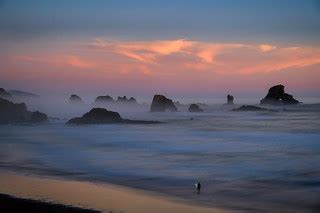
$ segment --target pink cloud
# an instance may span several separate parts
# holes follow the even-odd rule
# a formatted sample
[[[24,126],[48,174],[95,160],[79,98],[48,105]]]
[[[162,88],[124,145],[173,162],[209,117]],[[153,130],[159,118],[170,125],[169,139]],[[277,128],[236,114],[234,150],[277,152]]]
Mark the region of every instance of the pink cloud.
[[[59,56],[52,55],[46,56],[30,56],[20,55],[15,57],[18,61],[22,61],[36,63],[43,63],[60,66],[68,66],[81,69],[93,68],[97,66],[95,63],[91,61],[83,59],[81,59],[77,56],[73,55]]]
[[[195,70],[215,70],[219,72],[229,72],[252,73],[280,71],[289,68],[309,66],[320,63],[320,49],[308,47],[279,47],[269,44],[251,44],[229,43],[218,43],[195,41],[182,39],[172,40],[140,41],[114,41],[98,39],[90,45],[91,49],[102,50],[111,54],[124,57],[123,61],[130,60],[134,63],[148,64],[151,67],[158,63],[164,67],[171,60],[180,58],[179,63],[190,68],[195,68]],[[184,59],[184,63],[180,63]]]
[[[299,88],[319,88],[320,78],[319,68],[320,64],[320,48],[300,45],[292,46],[284,46],[265,43],[259,44],[237,43],[222,43],[190,40],[184,39],[145,41],[128,41],[101,39],[97,39],[92,42],[85,42],[84,46],[78,43],[74,46],[62,45],[56,48],[48,47],[46,51],[28,50],[28,54],[22,54],[23,50],[16,53],[17,57],[12,57],[13,61],[2,60],[1,64],[2,72],[0,77],[4,79],[19,79],[23,76],[28,79],[37,78],[38,83],[40,78],[47,79],[47,82],[56,81],[82,86],[89,84],[93,87],[113,87],[148,88],[163,88],[167,90],[174,89],[183,91],[192,88],[196,85],[197,90],[214,91],[220,88],[237,88],[241,90],[256,87],[263,84],[284,83],[289,84],[293,82],[299,82]]]
[[[66,57],[66,58],[65,62],[71,66],[79,68],[84,68],[82,69],[89,68],[94,68],[96,66],[95,63],[81,59],[80,59],[76,56],[70,56]]]

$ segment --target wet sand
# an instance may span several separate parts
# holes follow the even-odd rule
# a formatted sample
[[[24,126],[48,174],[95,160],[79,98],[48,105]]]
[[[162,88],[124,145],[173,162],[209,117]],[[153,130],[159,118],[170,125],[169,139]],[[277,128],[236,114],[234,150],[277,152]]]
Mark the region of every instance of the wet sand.
[[[45,178],[33,176],[27,176],[14,173],[2,173],[0,176],[0,193],[10,195],[21,198],[33,199],[40,200],[78,207],[99,210],[103,212],[121,212],[144,213],[154,212],[152,213],[173,212],[177,213],[181,212],[186,213],[191,213],[195,212],[200,213],[226,212],[220,209],[203,207],[185,203],[172,198],[166,197],[143,191],[110,184],[95,184],[83,181],[74,181],[58,179]]]

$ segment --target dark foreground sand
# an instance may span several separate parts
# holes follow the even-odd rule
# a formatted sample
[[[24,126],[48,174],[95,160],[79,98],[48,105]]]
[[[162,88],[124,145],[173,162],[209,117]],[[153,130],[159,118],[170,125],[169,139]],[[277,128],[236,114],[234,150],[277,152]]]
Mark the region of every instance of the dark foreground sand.
[[[64,205],[60,204],[57,204],[35,200],[19,198],[14,197],[9,195],[1,194],[0,195],[0,212],[7,213],[27,212],[38,213],[45,213],[43,212],[50,213],[98,213],[99,211],[69,206]]]
[[[205,213],[226,212],[220,209],[210,208],[193,205],[179,201],[169,197],[164,197],[143,191],[115,185],[109,184],[94,184],[89,182],[79,181],[64,180],[31,176],[27,176],[14,173],[0,173],[0,193],[9,195],[21,198],[37,200],[44,200],[47,202],[59,203],[65,205],[88,209],[92,209],[104,212],[143,213],[168,213],[172,212],[177,213]],[[26,205],[32,204],[33,201],[28,201]],[[18,200],[12,200],[12,197],[10,202],[18,202]],[[43,204],[37,203],[40,207]],[[24,212],[34,212],[32,211],[21,211]]]

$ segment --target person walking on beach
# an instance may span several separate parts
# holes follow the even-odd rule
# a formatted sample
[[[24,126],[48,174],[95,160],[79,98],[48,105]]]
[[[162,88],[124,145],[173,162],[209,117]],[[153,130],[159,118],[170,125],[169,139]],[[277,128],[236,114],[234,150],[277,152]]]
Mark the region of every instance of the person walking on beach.
[[[197,192],[197,194],[200,194],[201,187],[201,183],[199,182],[198,181],[195,185]]]

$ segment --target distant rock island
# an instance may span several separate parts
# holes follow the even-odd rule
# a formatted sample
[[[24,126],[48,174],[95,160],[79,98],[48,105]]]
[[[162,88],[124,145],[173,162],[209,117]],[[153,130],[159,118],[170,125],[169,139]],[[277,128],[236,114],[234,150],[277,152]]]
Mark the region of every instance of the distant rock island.
[[[277,85],[270,88],[267,95],[260,101],[260,104],[280,105],[298,104],[300,103],[298,100],[294,99],[292,95],[285,93],[284,88],[286,87],[282,85]]]
[[[95,103],[98,104],[106,104],[111,103],[128,104],[138,104],[138,103],[135,98],[131,97],[129,99],[125,96],[121,97],[122,96],[118,96],[117,100],[113,99],[114,98],[108,95],[104,96],[99,96],[95,99]]]
[[[201,109],[199,105],[195,104],[191,104],[188,110],[190,112],[203,112],[204,110],[202,108]]]
[[[4,89],[2,88],[0,88],[0,98],[7,99],[8,100],[12,100],[13,98],[11,94]]]
[[[265,108],[249,105],[242,105],[241,107],[231,110],[234,111],[240,111],[244,112],[253,111],[264,111],[273,112],[277,112],[274,110]]]
[[[26,105],[22,103],[17,104],[2,98],[0,98],[0,124],[19,123],[36,123],[48,121],[48,116],[43,113],[37,111],[33,112],[28,111]]]
[[[227,103],[225,104],[230,105],[234,105],[234,97],[233,96],[229,94],[228,96],[227,94]]]
[[[69,99],[69,102],[73,104],[84,104],[83,100],[78,95],[72,94]]]
[[[151,106],[150,112],[167,112],[167,111],[171,112],[175,112],[177,111],[177,107],[174,104],[172,100],[167,98],[163,95],[154,95]]]
[[[95,103],[109,103],[107,102],[111,103],[109,102],[114,102],[114,100],[111,96],[107,95],[105,96],[99,96],[95,99]]]
[[[120,97],[119,95],[117,101],[117,102],[128,103],[133,104],[137,104],[137,103],[136,99],[132,97],[128,99],[127,98],[126,96]]]
[[[19,90],[9,90],[8,92],[15,98],[40,98],[40,96],[39,95],[28,92],[23,91]]]
[[[116,124],[120,123],[129,124],[154,124],[161,123],[157,121],[153,121],[135,120],[123,119],[118,112],[108,111],[107,109],[101,108],[94,108],[89,111],[89,112],[85,113],[82,117],[78,117],[70,119],[67,123],[68,124],[74,124],[78,125],[85,124]]]

